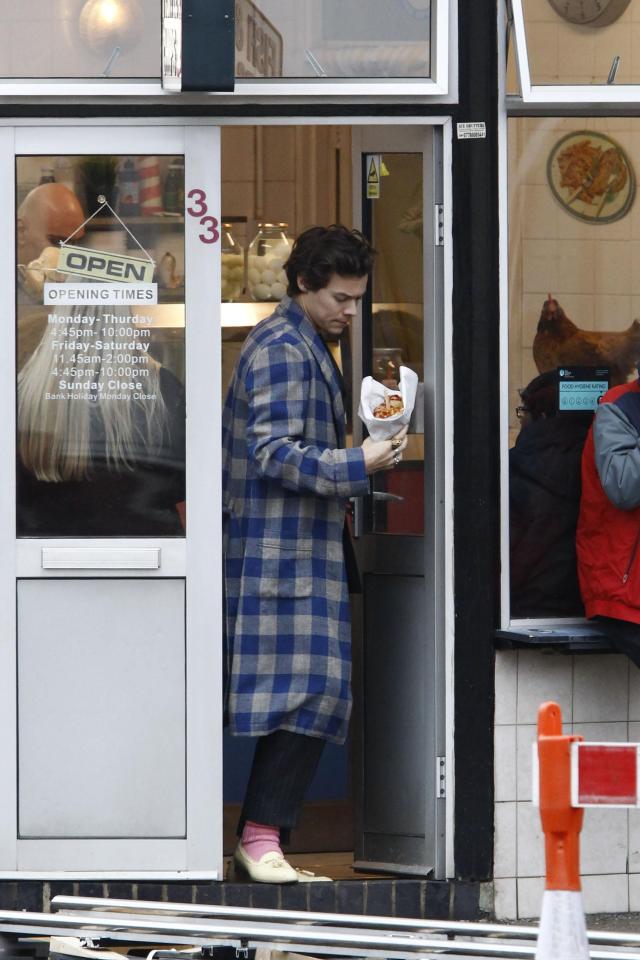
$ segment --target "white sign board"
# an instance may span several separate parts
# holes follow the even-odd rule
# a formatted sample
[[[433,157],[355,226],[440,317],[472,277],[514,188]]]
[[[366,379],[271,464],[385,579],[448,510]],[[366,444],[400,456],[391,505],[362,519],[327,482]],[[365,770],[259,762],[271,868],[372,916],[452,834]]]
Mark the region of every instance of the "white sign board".
[[[480,121],[478,122],[461,122],[457,123],[457,139],[482,139],[486,138],[486,125],[484,121]]]

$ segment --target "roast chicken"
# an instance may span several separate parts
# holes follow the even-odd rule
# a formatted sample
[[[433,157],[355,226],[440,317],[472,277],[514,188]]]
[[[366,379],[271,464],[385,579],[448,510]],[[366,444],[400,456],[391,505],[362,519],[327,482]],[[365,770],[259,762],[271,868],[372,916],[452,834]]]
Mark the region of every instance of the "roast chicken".
[[[556,369],[564,365],[606,367],[609,371],[609,385],[612,386],[627,382],[640,360],[640,321],[636,320],[623,332],[611,332],[589,331],[580,328],[568,318],[560,304],[549,294],[543,305],[533,344],[533,358],[540,373]]]

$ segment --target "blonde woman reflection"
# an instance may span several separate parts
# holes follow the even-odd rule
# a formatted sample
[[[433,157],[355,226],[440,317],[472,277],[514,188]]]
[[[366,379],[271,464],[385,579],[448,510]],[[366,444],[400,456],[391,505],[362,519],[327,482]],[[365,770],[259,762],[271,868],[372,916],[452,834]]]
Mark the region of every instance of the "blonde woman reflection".
[[[148,353],[149,337],[141,337],[142,328],[135,326],[128,308],[105,305],[60,308],[50,314],[43,338],[18,375],[18,536],[136,536],[181,535],[181,507],[184,500],[185,415],[183,387],[175,376]]]

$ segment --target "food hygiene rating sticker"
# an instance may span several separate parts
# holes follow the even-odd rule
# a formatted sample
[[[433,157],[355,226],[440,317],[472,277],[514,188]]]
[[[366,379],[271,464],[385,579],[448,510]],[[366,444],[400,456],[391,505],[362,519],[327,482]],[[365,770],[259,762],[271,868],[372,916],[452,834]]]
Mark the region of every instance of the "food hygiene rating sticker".
[[[595,411],[601,398],[608,390],[609,372],[607,368],[573,367],[560,367],[558,371],[558,411]]]

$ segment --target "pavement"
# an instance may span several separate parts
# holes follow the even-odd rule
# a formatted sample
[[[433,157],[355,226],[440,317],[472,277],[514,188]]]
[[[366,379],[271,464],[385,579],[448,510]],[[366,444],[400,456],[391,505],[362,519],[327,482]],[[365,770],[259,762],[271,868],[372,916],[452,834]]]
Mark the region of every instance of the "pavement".
[[[640,913],[634,912],[635,913],[603,914],[590,914],[586,915],[586,923],[587,929],[618,932],[626,932],[640,934]]]
[[[640,934],[640,912],[614,913],[586,914],[586,924],[587,930],[592,930],[618,932],[624,932]],[[516,920],[508,921],[500,920],[494,922],[518,925],[539,925],[539,918],[521,918]]]

